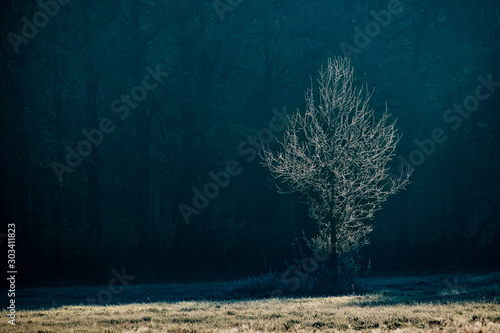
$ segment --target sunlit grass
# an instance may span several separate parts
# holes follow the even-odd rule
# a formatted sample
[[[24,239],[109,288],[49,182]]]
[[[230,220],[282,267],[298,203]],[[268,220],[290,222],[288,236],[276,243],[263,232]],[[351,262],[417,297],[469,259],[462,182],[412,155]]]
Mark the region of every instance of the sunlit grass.
[[[274,299],[266,300],[250,300],[231,302],[192,302],[137,304],[106,306],[67,306],[55,309],[40,311],[23,311],[18,313],[17,326],[12,326],[6,323],[6,312],[2,313],[3,321],[0,325],[2,332],[155,332],[270,331],[360,331],[364,332],[397,330],[406,331],[438,331],[442,329],[446,332],[500,332],[500,305],[496,303],[469,302],[465,303],[376,306],[360,306],[355,303],[364,303],[372,297],[380,296],[359,296],[340,297]]]
[[[426,279],[427,283],[419,282],[422,278],[393,279],[375,278],[371,280],[375,291],[368,294],[333,297],[266,299],[252,299],[228,301],[193,301],[142,303],[101,306],[66,306],[43,310],[17,311],[16,316],[16,326],[8,325],[7,311],[3,310],[0,332],[204,332],[222,332],[289,331],[294,332],[305,331],[396,332],[500,332],[500,295],[496,276],[483,281],[468,279],[468,287],[460,290],[439,287],[438,280]],[[136,286],[138,290],[146,287]]]

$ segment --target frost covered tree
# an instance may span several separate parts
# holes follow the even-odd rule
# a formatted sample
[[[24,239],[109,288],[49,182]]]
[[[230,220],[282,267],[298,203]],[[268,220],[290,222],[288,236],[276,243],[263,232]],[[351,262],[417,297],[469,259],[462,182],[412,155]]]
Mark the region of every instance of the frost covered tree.
[[[372,231],[372,227],[367,221],[371,219],[376,211],[381,210],[381,204],[408,184],[411,170],[402,170],[398,178],[391,177],[388,165],[392,158],[399,139],[394,122],[388,122],[390,115],[385,111],[378,119],[369,105],[371,94],[365,89],[354,86],[353,70],[348,59],[344,58],[329,59],[326,68],[319,70],[318,86],[316,90],[312,87],[305,92],[306,108],[304,113],[296,112],[290,119],[289,125],[285,132],[278,151],[272,151],[268,148],[264,148],[262,158],[274,177],[288,184],[290,192],[300,192],[306,197],[309,207],[309,215],[319,223],[319,235],[308,242],[315,251],[331,254],[333,269],[340,268],[341,259],[349,258],[368,242],[368,234]]]

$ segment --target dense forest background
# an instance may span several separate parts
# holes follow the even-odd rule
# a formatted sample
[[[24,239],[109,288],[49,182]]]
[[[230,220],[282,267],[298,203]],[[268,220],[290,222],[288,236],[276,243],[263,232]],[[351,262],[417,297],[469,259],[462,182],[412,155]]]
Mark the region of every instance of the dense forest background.
[[[76,280],[101,283],[111,270],[124,267],[140,281],[187,279],[231,279],[285,268],[285,262],[293,260],[304,231],[309,238],[317,232],[316,223],[307,216],[307,207],[299,195],[278,195],[275,181],[255,154],[262,138],[267,141],[271,132],[284,124],[277,115],[304,109],[304,92],[328,57],[343,55],[350,56],[359,84],[374,90],[371,106],[380,114],[388,107],[402,136],[392,169],[410,163],[416,169],[407,190],[389,200],[376,216],[370,245],[363,250],[363,268],[370,261],[373,271],[409,271],[443,269],[498,269],[500,265],[500,116],[500,3],[496,1],[404,0],[399,4],[402,10],[388,18],[376,14],[398,4],[393,0],[272,0],[194,1],[147,0],[61,1],[37,15],[51,1],[3,0],[0,18],[1,183],[3,239],[7,223],[16,223],[19,278],[29,282]],[[194,188],[203,191],[214,175],[226,169],[230,161],[238,161],[239,171],[217,195],[193,207]],[[182,203],[191,207],[188,224],[178,208]],[[68,150],[88,155],[80,161],[73,154],[67,166]]]

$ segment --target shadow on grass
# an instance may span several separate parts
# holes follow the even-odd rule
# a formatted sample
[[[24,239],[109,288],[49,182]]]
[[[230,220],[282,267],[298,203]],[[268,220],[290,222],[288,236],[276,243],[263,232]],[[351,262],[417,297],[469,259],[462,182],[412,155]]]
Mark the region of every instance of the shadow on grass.
[[[490,273],[479,275],[471,274],[437,275],[418,276],[399,278],[395,277],[389,278],[374,278],[368,282],[369,292],[364,295],[360,295],[353,298],[349,305],[366,306],[377,306],[407,304],[441,304],[471,302],[500,302],[500,273]]]
[[[116,289],[108,286],[98,287],[87,287],[83,286],[73,287],[30,288],[19,290],[16,294],[16,306],[18,310],[40,310],[73,305],[96,305],[101,306],[140,303],[151,303],[160,302],[173,303],[185,301],[232,302],[251,299],[263,299],[270,298],[272,290],[257,291],[253,288],[245,288],[247,281],[238,281],[234,282],[219,282],[184,284],[152,285],[127,285]],[[373,277],[366,279],[359,279],[358,284],[367,287],[368,292],[360,295],[350,294],[343,303],[347,306],[356,306],[367,307],[406,304],[475,302],[482,301],[500,303],[500,272],[480,275],[468,274],[416,276],[406,277]],[[331,295],[288,295],[285,299],[309,297],[325,297]]]

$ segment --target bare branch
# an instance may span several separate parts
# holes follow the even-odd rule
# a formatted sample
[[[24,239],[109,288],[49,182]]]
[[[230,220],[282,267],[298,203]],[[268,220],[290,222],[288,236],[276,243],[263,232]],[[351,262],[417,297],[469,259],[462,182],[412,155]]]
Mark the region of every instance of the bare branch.
[[[311,87],[305,91],[306,108],[304,113],[296,112],[290,119],[289,125],[284,134],[283,141],[278,141],[281,147],[280,151],[271,151],[268,147],[264,149],[262,155],[264,163],[270,170],[273,176],[287,184],[291,192],[299,192],[305,195],[308,201],[310,216],[319,222],[319,236],[312,240],[318,246],[344,254],[358,249],[368,242],[367,235],[374,229],[364,221],[374,218],[374,213],[381,209],[381,205],[390,196],[405,188],[409,184],[410,170],[402,171],[397,179],[392,179],[387,166],[393,157],[399,137],[396,133],[396,121],[388,123],[390,116],[387,111],[377,120],[373,110],[368,106],[372,95],[367,88],[358,88],[354,86],[354,72],[347,58],[335,58],[329,60],[326,68],[320,68],[317,91]],[[332,240],[330,235],[336,235],[336,239]]]

